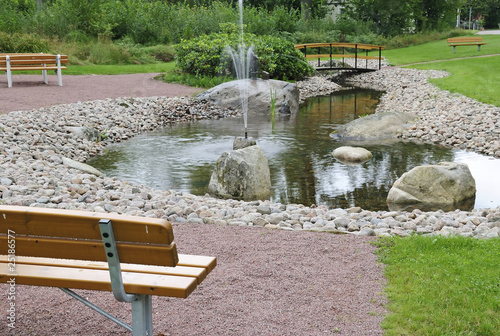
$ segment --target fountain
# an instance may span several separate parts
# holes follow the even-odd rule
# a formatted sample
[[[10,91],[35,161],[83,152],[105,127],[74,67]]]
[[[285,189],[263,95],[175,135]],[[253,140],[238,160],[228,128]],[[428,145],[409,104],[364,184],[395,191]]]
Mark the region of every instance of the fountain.
[[[247,47],[244,42],[243,23],[243,0],[239,0],[239,14],[240,24],[241,42],[236,50],[229,46],[226,48],[226,52],[228,53],[232,60],[236,75],[236,76],[239,81],[240,96],[242,112],[244,121],[244,134],[246,140],[248,137],[247,128],[248,130],[248,124],[247,120],[248,116],[248,81],[250,77],[250,72],[252,64],[252,61],[256,59],[252,46]]]

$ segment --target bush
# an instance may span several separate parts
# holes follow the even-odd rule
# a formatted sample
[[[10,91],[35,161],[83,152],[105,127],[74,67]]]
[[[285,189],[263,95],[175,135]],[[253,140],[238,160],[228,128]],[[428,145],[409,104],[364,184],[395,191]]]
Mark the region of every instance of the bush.
[[[11,35],[0,31],[0,53],[32,53],[49,52],[48,42],[36,35],[26,34],[22,34],[16,33]]]
[[[224,75],[234,72],[228,68],[231,64],[228,60],[228,55],[225,51],[225,47],[230,47],[236,50],[241,38],[239,34],[235,33],[228,34],[224,33],[214,33],[212,34],[198,37],[187,41],[183,40],[180,44],[176,46],[177,62],[178,67],[188,74],[199,76],[211,76]],[[297,80],[310,74],[315,70],[306,62],[302,53],[294,48],[294,44],[281,38],[269,36],[258,36],[251,34],[244,34],[245,45],[252,45],[258,60],[259,71],[265,71],[269,72],[271,78],[286,80],[290,79]]]

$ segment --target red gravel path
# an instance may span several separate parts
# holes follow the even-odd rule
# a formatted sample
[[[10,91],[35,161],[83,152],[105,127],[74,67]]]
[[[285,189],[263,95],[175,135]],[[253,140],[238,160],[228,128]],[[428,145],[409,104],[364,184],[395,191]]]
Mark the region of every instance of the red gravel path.
[[[176,84],[170,84],[152,79],[158,74],[105,75],[85,75],[79,76],[63,75],[63,87],[57,86],[57,76],[49,75],[48,84],[44,84],[41,75],[13,75],[13,86],[8,88],[6,75],[0,74],[0,114],[20,110],[27,110],[60,104],[72,103],[80,101],[99,100],[108,98],[131,97],[166,96],[170,97],[181,96],[191,96],[202,91],[202,89]]]
[[[381,266],[377,265],[374,247],[369,243],[373,238],[310,232],[294,232],[253,228],[194,224],[174,224],[174,231],[179,252],[186,253],[217,256],[219,264],[188,299],[153,298],[153,319],[155,335],[335,335],[381,335],[382,331],[379,325],[384,314],[382,290],[384,282]],[[18,286],[16,302],[17,314],[15,335],[127,335],[124,330],[55,288]],[[130,323],[130,305],[116,302],[110,292],[76,291],[110,312]],[[8,286],[3,283],[0,287],[0,335],[9,334],[6,323],[6,297]]]

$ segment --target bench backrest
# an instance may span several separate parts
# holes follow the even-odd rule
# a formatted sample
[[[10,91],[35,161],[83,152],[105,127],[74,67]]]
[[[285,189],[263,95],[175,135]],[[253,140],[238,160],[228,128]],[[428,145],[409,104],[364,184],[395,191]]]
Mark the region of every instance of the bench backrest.
[[[97,261],[107,261],[99,226],[99,219],[110,219],[117,245],[120,262],[135,264],[166,266],[175,266],[178,262],[178,256],[171,225],[168,221],[160,219],[119,215],[115,214],[16,206],[0,206],[0,254],[14,254],[18,256],[43,257]],[[14,249],[8,243],[9,239],[15,243]]]
[[[463,43],[478,42],[482,42],[482,38],[480,37],[459,37],[457,38],[448,38],[447,41],[449,43]]]
[[[22,65],[24,66],[32,64],[56,64],[56,59],[57,55],[45,54],[13,53],[15,54],[0,54],[0,66],[5,66],[7,62],[7,56],[9,56],[10,61],[11,65]],[[67,55],[60,55],[60,59],[61,63],[68,63],[68,59]]]

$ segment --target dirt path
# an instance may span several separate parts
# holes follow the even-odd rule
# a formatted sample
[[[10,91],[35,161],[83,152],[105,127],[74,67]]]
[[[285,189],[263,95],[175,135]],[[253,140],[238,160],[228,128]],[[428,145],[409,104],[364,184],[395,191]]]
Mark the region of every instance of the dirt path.
[[[218,256],[218,266],[188,299],[153,298],[153,319],[155,335],[203,336],[232,335],[280,336],[287,335],[382,335],[380,324],[384,314],[382,290],[384,283],[381,266],[377,265],[374,247],[369,243],[373,238],[323,233],[303,232],[196,224],[173,224],[179,252],[186,253]],[[124,330],[68,296],[57,288],[33,287],[17,285],[15,335],[128,335]],[[130,305],[116,302],[110,292],[76,291],[82,295],[117,316],[130,322]],[[7,285],[1,284],[0,289],[0,335],[9,335],[6,320]]]
[[[7,79],[5,75],[0,75],[0,114],[18,110],[27,110],[60,104],[72,103],[80,101],[97,100],[109,98],[163,96],[173,97],[178,96],[191,96],[204,90],[183,85],[166,83],[152,79],[158,74],[103,75],[92,75],[72,76],[63,74],[63,87],[57,86],[57,77],[50,74],[48,84],[44,84],[41,75],[13,75],[13,88],[7,88]]]

